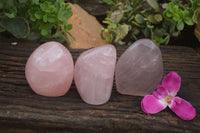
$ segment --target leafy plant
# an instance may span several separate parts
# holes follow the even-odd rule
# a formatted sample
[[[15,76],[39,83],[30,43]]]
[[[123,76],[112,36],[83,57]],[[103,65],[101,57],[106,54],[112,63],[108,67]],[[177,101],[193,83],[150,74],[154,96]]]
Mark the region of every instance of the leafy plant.
[[[46,38],[57,38],[61,40],[59,41],[67,41],[63,34],[63,32],[67,33],[71,36],[72,36],[69,31],[72,29],[72,24],[67,24],[67,20],[72,16],[72,10],[70,5],[63,0],[10,0],[4,1],[6,0],[0,0],[0,27],[1,31],[5,31],[5,30],[13,34],[15,37],[20,38],[27,38],[25,37],[31,38],[31,36],[35,35],[39,32],[41,36],[45,37]],[[16,22],[20,17],[22,21],[17,23]],[[29,30],[23,30],[25,29],[31,29],[31,33],[29,35]],[[8,23],[4,21],[5,19],[10,22]],[[20,33],[21,35],[23,31],[24,36],[19,35]],[[24,27],[20,27],[19,25],[23,25],[24,24]],[[9,24],[13,26],[5,26]],[[63,25],[63,29],[61,29],[61,25]]]
[[[109,5],[110,5],[114,4],[113,0],[102,0],[103,2]]]
[[[107,15],[107,16],[103,22],[105,24],[107,24],[107,27],[101,30],[101,34],[102,38],[109,42],[112,42],[121,45],[125,44],[124,40],[128,39],[130,43],[140,38],[150,38],[158,44],[168,44],[171,36],[178,36],[184,28],[186,24],[190,26],[198,22],[197,21],[199,17],[200,11],[200,3],[196,2],[199,0],[190,0],[182,2],[181,0],[123,0],[125,1],[119,0],[102,0],[106,3],[111,6],[110,10]]]
[[[0,27],[1,25],[2,32],[7,30],[8,32],[12,33],[15,37],[19,38],[23,38],[27,36],[28,35],[30,31],[28,22],[23,18],[19,17],[15,18],[9,18],[3,17],[5,18],[1,18],[0,23]]]

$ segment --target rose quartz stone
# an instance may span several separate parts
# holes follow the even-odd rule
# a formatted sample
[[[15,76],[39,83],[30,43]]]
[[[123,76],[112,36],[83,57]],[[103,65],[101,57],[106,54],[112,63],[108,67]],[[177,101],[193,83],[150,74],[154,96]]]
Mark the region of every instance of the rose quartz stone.
[[[30,86],[34,92],[42,96],[55,97],[64,95],[69,89],[71,85],[73,78],[73,73],[74,69],[72,57],[69,51],[61,44],[57,42],[47,42],[38,47],[31,55],[28,60],[26,64],[25,72],[26,78]]]
[[[77,60],[75,66],[75,70],[74,74],[75,84],[79,93],[81,97],[86,103],[94,105],[98,105],[106,103],[109,99],[110,98],[113,84],[114,73],[116,61],[116,50],[114,46],[110,45],[105,45],[103,46],[97,47],[86,51],[81,54]]]
[[[140,96],[144,96],[148,94],[150,94],[156,89],[160,82],[162,78],[163,72],[163,65],[161,52],[158,46],[152,41],[148,39],[140,39],[134,43],[122,54],[117,63],[116,68],[115,76],[116,82],[116,87],[118,92],[122,94],[129,95]]]

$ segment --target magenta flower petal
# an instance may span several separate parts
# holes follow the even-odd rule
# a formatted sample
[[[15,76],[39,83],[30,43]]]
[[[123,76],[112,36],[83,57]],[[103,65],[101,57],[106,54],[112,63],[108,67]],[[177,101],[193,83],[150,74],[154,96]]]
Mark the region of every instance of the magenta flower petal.
[[[152,95],[146,95],[143,99],[141,103],[141,107],[144,112],[149,114],[153,114],[157,113],[161,111],[167,107],[167,104],[164,102],[160,102],[162,101],[158,99]]]
[[[181,79],[179,75],[175,72],[171,72],[163,79],[162,84],[162,86],[168,90],[171,96],[176,96],[176,95],[179,90],[181,83]]]
[[[168,94],[168,93],[166,89],[161,85],[159,85],[157,89],[157,91],[163,99],[164,98],[169,95]]]
[[[177,114],[181,119],[186,120],[192,120],[196,115],[196,111],[195,109],[190,103],[183,99],[179,97],[174,97],[172,104],[169,106],[173,112]]]
[[[159,99],[161,99],[162,98],[158,92],[156,91],[154,91],[152,95],[156,98]]]

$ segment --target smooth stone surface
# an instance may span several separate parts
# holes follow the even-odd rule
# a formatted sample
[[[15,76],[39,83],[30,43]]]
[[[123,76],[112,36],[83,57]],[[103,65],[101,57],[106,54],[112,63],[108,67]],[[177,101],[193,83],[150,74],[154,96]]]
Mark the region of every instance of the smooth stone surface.
[[[81,54],[78,58],[75,65],[75,70],[74,74],[75,84],[79,93],[81,97],[86,103],[94,105],[98,105],[106,103],[109,99],[110,98],[113,84],[114,73],[116,61],[116,50],[114,46],[112,45],[105,45],[103,46],[97,47],[86,51]]]
[[[162,78],[163,72],[163,65],[161,52],[158,46],[152,41],[148,39],[140,39],[131,45],[120,57],[117,63],[116,68],[115,76],[116,82],[117,91],[122,94],[129,95],[140,96],[144,96],[148,94],[152,94],[152,92],[156,89],[160,82]]]
[[[31,55],[28,60],[26,64],[25,72],[26,78],[30,86],[34,92],[40,95],[45,96],[53,97],[60,96],[64,95],[69,89],[71,85],[73,78],[74,67],[72,57],[69,51],[61,44],[57,42],[47,42],[38,47]]]
[[[69,31],[76,39],[77,40],[73,40],[68,34],[65,34],[66,38],[68,38],[69,39],[71,43],[69,46],[70,48],[77,49],[86,49],[96,47],[107,44],[107,42],[101,38],[101,36],[98,31],[99,29],[100,31],[103,27],[97,20],[95,17],[89,14],[77,4],[70,4],[72,8],[73,13],[72,17],[69,18],[67,22],[68,24],[72,24],[73,26],[73,28]]]

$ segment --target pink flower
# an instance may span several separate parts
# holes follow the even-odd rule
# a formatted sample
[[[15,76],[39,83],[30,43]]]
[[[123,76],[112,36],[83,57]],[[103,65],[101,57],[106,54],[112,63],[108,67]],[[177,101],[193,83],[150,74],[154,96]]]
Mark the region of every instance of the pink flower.
[[[177,115],[182,119],[185,120],[192,120],[196,115],[196,111],[192,105],[190,103],[183,99],[179,97],[175,97],[177,93],[179,90],[181,83],[181,79],[179,75],[175,72],[171,72],[163,79],[162,83],[163,84],[158,86],[157,91],[155,91],[154,90],[153,95],[146,95],[143,99],[141,103],[141,107],[144,112],[150,114],[154,114],[159,112],[166,108],[167,106]]]

